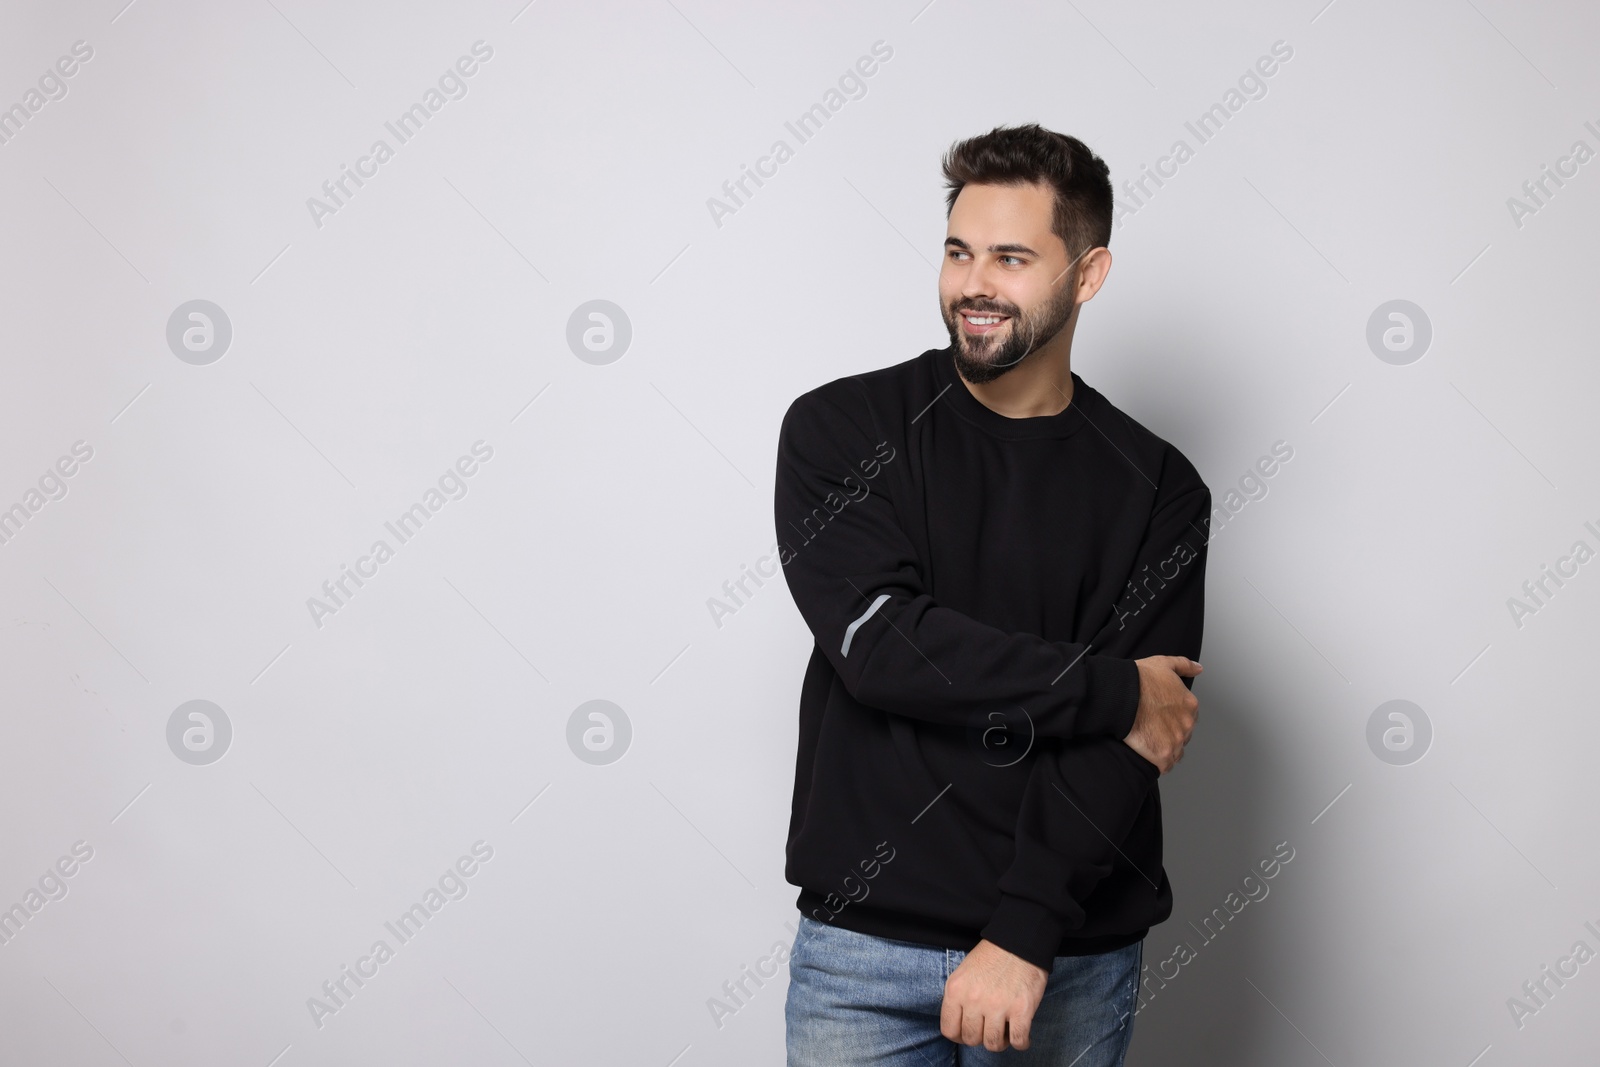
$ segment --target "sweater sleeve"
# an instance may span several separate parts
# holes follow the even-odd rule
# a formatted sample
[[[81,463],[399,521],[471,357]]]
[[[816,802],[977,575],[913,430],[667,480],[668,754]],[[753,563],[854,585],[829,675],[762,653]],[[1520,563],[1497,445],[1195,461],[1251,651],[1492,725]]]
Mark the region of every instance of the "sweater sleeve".
[[[1049,972],[1063,935],[1085,922],[1084,901],[1109,872],[1160,771],[1118,737],[1066,743],[1045,738],[1031,769],[1015,831],[1014,861],[1000,879],[1001,900],[981,936]],[[1164,504],[1158,503],[1123,596],[1090,646],[1109,654],[1137,659],[1152,655],[1176,655],[1199,659],[1203,626],[1207,528],[1211,505],[1209,489],[1195,476]],[[1147,879],[1160,880],[1158,870],[1142,872]]]
[[[787,410],[780,432],[775,483],[775,521],[785,579],[798,609],[848,692],[863,705],[930,723],[965,726],[997,708],[1024,710],[1038,736],[1061,739],[1122,738],[1131,730],[1139,692],[1138,670],[1130,659],[1090,652],[1087,644],[1051,641],[1029,633],[1009,633],[939,604],[925,591],[917,555],[899,520],[890,489],[894,464],[909,462],[876,425],[860,383],[847,379],[800,396]]]

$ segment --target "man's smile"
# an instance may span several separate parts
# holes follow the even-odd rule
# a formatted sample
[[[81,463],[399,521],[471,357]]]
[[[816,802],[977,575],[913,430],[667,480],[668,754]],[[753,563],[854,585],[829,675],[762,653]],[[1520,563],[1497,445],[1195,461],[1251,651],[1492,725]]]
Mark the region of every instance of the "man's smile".
[[[965,331],[970,334],[981,335],[991,332],[1001,327],[1010,317],[991,313],[980,314],[971,312],[963,312],[959,315],[963,320]]]

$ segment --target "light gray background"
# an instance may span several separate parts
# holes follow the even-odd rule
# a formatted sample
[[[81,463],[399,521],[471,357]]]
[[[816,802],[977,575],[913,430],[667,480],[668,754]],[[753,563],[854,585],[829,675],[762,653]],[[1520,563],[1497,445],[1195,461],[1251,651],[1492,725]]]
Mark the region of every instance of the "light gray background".
[[[118,1],[5,6],[0,106],[15,104],[78,39],[95,53],[0,151],[5,387],[0,396],[0,508],[17,504],[79,439],[94,455],[0,550],[3,638],[0,906],[11,908],[80,840],[94,853],[0,951],[0,1060],[8,1064],[781,1064],[785,971],[717,1027],[706,1002],[790,935],[794,893],[781,874],[807,631],[778,579],[716,626],[706,603],[772,544],[771,483],[778,421],[792,397],[820,383],[945,344],[934,284],[944,221],[937,157],[952,142],[1002,123],[1037,121],[1088,140],[1124,189],[1280,39],[1294,56],[1114,234],[1109,283],[1082,313],[1074,369],[1194,460],[1219,501],[1279,439],[1295,453],[1211,545],[1201,722],[1181,767],[1162,781],[1175,914],[1145,944],[1151,964],[1186,940],[1197,954],[1139,1013],[1130,1064],[1583,1064],[1599,1056],[1600,963],[1590,963],[1519,1029],[1505,1002],[1600,923],[1592,678],[1600,563],[1588,564],[1518,628],[1506,602],[1600,522],[1594,308],[1599,160],[1517,225],[1506,201],[1600,123],[1593,5],[1549,2],[1030,4],[741,5],[722,0],[348,5]],[[320,229],[305,204],[480,39],[494,57]],[[305,604],[480,439],[494,457],[320,629]],[[320,1029],[306,1005],[480,839],[494,857]],[[1367,318],[1393,298],[1423,307],[1435,336],[1420,361],[1391,366],[1366,345]],[[1395,767],[1367,746],[1367,719],[1389,699],[1415,701],[1435,733],[1424,759]],[[168,316],[195,298],[225,309],[234,339],[220,361],[191,366],[166,346]],[[223,759],[195,767],[167,746],[168,718],[190,699],[215,701],[234,729]],[[595,298],[621,306],[634,332],[622,359],[594,366],[567,347],[568,316]],[[622,707],[633,733],[623,759],[594,766],[568,748],[568,717],[596,698]],[[803,146],[784,129],[880,39],[894,56]],[[1211,942],[1195,928],[1280,841],[1296,858]],[[705,202],[782,137],[796,156],[718,227]]]

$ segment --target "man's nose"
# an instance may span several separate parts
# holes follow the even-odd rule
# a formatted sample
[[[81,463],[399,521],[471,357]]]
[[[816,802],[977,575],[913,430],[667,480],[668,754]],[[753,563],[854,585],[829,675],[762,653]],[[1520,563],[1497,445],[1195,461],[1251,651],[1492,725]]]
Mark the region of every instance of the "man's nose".
[[[962,281],[962,296],[969,299],[992,298],[995,294],[995,289],[992,283],[990,270],[979,262],[970,265]]]

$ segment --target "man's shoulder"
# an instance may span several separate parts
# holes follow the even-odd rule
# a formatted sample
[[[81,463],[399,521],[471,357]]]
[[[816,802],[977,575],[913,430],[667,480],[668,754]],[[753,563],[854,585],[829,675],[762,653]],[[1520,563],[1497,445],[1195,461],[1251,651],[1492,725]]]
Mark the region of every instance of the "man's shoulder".
[[[1196,467],[1178,447],[1129,414],[1100,391],[1091,386],[1101,413],[1099,427],[1128,457],[1138,468],[1160,486],[1161,495],[1166,496],[1207,487]]]
[[[902,408],[926,391],[929,383],[929,359],[937,350],[930,349],[898,363],[840,376],[817,385],[796,397],[789,406],[789,415],[799,413],[819,417],[843,415],[862,425]]]

